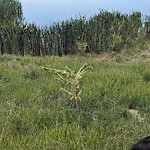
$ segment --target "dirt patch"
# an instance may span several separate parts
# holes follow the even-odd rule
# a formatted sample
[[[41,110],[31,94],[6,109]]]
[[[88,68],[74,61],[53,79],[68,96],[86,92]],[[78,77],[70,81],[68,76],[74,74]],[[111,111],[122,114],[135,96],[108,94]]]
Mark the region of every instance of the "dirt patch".
[[[132,116],[137,118],[139,122],[143,123],[145,120],[145,118],[139,114],[138,110],[132,109],[127,110],[129,111],[129,112]]]

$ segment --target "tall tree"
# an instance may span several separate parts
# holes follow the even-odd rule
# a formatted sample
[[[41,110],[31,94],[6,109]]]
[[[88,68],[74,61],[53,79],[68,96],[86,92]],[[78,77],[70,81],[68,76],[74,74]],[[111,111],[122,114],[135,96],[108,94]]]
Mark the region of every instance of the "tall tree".
[[[18,20],[16,21],[20,20],[19,21],[23,19],[23,14],[21,2],[18,0],[0,0],[0,22],[5,21],[14,21]]]
[[[12,51],[12,37],[14,38],[14,29],[18,27],[16,26],[21,23],[23,20],[23,14],[21,2],[18,0],[0,0],[0,50],[1,54],[5,53],[6,50],[5,49],[9,50],[9,53],[13,52]],[[9,47],[8,45],[7,43],[9,43]]]

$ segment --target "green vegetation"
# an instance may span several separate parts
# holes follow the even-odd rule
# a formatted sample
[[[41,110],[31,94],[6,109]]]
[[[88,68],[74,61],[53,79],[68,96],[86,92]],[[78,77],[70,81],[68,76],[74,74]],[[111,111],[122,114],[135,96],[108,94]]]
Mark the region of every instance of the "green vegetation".
[[[34,57],[26,56],[22,57],[9,55],[0,56],[0,139],[0,149],[9,149],[14,150],[25,149],[29,150],[34,149],[62,149],[67,150],[71,149],[112,150],[128,150],[130,145],[139,139],[148,135],[150,130],[150,79],[149,80],[150,72],[149,50],[147,50],[143,56],[140,51],[141,57],[138,53],[138,60],[135,52],[132,59],[127,54],[121,53],[104,54],[97,56],[91,56],[87,55],[87,57],[76,56],[64,57]],[[62,70],[65,66],[77,71],[86,63],[93,67],[92,71],[87,72],[83,78],[81,99],[83,101],[79,101],[80,111],[80,125],[78,128],[78,115],[73,107],[72,103],[69,98],[59,90],[61,84],[56,80],[54,80],[55,76],[54,74],[43,70],[44,66],[51,68],[57,68]],[[137,116],[130,113],[130,110],[136,110],[143,119],[139,120]],[[125,57],[127,59],[121,60],[117,58]]]
[[[16,0],[0,0],[0,98],[0,150],[19,150],[23,149],[28,150],[87,150],[128,150],[131,144],[144,137],[149,135],[150,127],[150,48],[149,40],[150,36],[150,17],[142,18],[140,12],[134,12],[131,14],[122,14],[118,12],[113,12],[101,11],[94,16],[88,19],[82,16],[72,19],[54,24],[49,27],[45,27],[41,28],[34,24],[24,24],[21,3]],[[88,68],[85,63],[93,67],[92,71],[86,72],[82,80],[83,74]],[[43,67],[50,68],[51,73],[43,69]],[[55,81],[56,74],[61,82]],[[46,55],[54,55],[49,57]]]
[[[78,123],[80,126],[79,122],[80,124],[80,110],[79,101],[81,101],[81,96],[80,96],[82,92],[81,87],[82,80],[83,76],[86,72],[88,70],[92,67],[85,64],[77,71],[71,70],[71,69],[67,67],[64,69],[63,70],[55,69],[45,68],[47,67],[43,68],[50,71],[50,72],[54,72],[57,76],[56,80],[57,79],[60,83],[61,81],[62,87],[61,85],[60,90],[62,91],[62,95],[63,93],[68,95],[70,100],[73,101],[73,106],[76,110],[78,117]]]
[[[134,45],[133,43],[142,37],[141,39],[150,38],[150,16],[142,16],[141,12],[133,12],[130,14],[123,14],[117,11],[115,12],[111,12],[102,10],[93,16],[88,19],[84,16],[79,16],[65,21],[59,22],[54,23],[49,26],[44,27],[40,27],[33,23],[29,24],[25,23],[23,19],[21,3],[16,0],[0,0],[0,54],[15,54],[24,56],[25,55],[39,56],[52,55],[57,55],[59,56],[71,54],[80,54],[84,55],[87,53],[94,53],[98,54],[104,51],[120,51],[124,48],[131,47]]]

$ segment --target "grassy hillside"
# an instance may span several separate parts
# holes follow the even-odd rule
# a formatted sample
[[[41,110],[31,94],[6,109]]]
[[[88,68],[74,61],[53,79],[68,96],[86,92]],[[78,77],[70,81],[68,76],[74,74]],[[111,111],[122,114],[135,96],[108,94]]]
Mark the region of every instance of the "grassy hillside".
[[[30,150],[36,149],[43,150],[73,150],[71,149],[80,150],[96,150],[128,150],[131,144],[144,137],[150,134],[150,68],[149,49],[139,55],[132,55],[132,58],[122,53],[120,54],[115,53],[107,54],[103,54],[100,56],[91,56],[83,57],[79,56],[57,57],[34,57],[28,56],[22,57],[5,55],[0,57],[0,149],[15,150],[23,149]],[[44,66],[54,68],[62,69],[67,66],[77,71],[84,63],[87,63],[94,68],[85,74],[82,85],[82,90],[80,106],[81,110],[81,117],[80,122],[71,102],[66,95],[59,90],[60,84],[58,81],[54,80],[55,76],[43,69]]]

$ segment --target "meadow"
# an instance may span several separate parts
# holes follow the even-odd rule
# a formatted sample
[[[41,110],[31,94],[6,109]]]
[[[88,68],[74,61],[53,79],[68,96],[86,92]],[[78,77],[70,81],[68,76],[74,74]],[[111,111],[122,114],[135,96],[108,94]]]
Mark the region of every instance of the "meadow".
[[[65,56],[61,57],[53,56],[49,57],[49,56],[40,57],[26,56],[0,55],[0,150],[19,150],[23,149],[30,150],[36,149],[37,150],[81,150],[128,150],[131,144],[135,143],[138,140],[150,134],[150,62],[149,51],[139,55],[135,55],[131,58],[124,55],[118,54],[89,55],[85,56]],[[81,101],[79,102],[80,110],[80,122],[78,119],[78,115],[67,95],[60,90],[60,83],[56,80],[54,74],[44,70],[43,67],[63,69],[67,66],[74,70],[78,70],[85,63],[94,68],[86,73],[82,82],[82,88]]]
[[[131,145],[144,137],[150,135],[150,39],[150,15],[142,16],[141,12],[136,11],[129,14],[123,14],[117,11],[112,12],[101,10],[96,14],[88,19],[86,16],[78,16],[61,22],[57,22],[41,28],[34,23],[27,24],[23,15],[23,9],[20,1],[14,0],[0,0],[0,76],[0,150],[128,150]],[[66,78],[70,81],[63,86],[72,86],[71,91],[74,95],[73,100],[69,96],[70,93],[63,88],[61,83],[56,80],[56,76],[54,72],[50,72],[45,68],[49,68],[54,71],[63,70],[67,67],[77,72],[85,63],[92,68],[85,73],[82,80],[78,82],[81,78],[80,73],[74,81],[74,72],[69,73],[73,78]],[[63,80],[58,74],[59,80]]]

